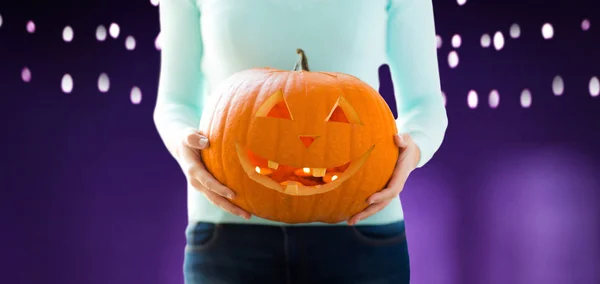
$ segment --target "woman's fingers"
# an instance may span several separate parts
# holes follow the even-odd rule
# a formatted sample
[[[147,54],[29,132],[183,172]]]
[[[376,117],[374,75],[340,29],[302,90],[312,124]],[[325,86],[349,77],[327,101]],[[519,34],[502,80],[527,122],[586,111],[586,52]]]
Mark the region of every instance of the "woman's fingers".
[[[202,187],[214,192],[226,198],[232,199],[235,197],[235,193],[230,189],[223,185],[212,176],[200,162],[195,166],[190,168],[188,175],[191,181],[197,181]]]
[[[230,213],[242,217],[240,218],[249,219],[251,216],[251,214],[239,207],[235,205],[228,200],[212,191],[202,186],[197,180],[193,180],[191,185],[200,191],[203,192],[209,201],[217,206]]]
[[[207,137],[200,134],[196,132],[191,132],[186,136],[185,143],[190,147],[196,149],[200,149],[200,150],[208,148],[209,144],[209,141]]]

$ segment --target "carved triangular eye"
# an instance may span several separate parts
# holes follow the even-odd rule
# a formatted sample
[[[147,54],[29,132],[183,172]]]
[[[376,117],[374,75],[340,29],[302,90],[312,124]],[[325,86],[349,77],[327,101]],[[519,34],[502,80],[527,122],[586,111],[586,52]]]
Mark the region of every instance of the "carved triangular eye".
[[[334,122],[355,124],[362,125],[362,123],[357,113],[347,100],[342,96],[340,96],[334,105],[331,111],[326,119],[326,121],[330,122]]]
[[[286,101],[281,90],[278,90],[265,101],[260,107],[256,113],[255,117],[261,117],[276,118],[293,120],[292,116]]]

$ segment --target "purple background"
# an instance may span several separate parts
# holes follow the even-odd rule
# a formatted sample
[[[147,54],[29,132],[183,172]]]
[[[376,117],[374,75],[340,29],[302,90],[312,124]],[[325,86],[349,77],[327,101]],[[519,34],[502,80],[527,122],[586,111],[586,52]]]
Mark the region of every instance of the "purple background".
[[[482,283],[541,284],[600,283],[600,97],[591,97],[588,87],[591,76],[600,76],[600,15],[590,1],[468,1],[463,7],[450,0],[435,0],[436,30],[443,40],[438,56],[450,123],[445,142],[431,163],[412,174],[402,195],[406,213],[414,283]],[[0,256],[0,283],[118,284],[123,283],[182,283],[182,266],[186,212],[184,177],[159,140],[152,121],[159,69],[159,53],[153,45],[159,30],[157,9],[147,1],[43,1],[23,0],[0,2],[0,134]],[[95,37],[96,26],[117,22],[121,28],[119,38],[98,42]],[[506,43],[502,50],[480,47],[481,34],[503,32]],[[72,94],[61,92],[61,76],[69,72],[75,81]],[[560,74],[565,82],[565,94],[557,96],[552,93],[552,79]],[[532,107],[522,108],[518,97],[525,87],[532,91]],[[105,71],[111,80],[108,93],[98,91],[98,75]],[[501,93],[498,109],[489,108],[487,95],[494,88]],[[540,30],[545,21],[554,25],[555,37],[544,41]],[[479,107],[471,110],[466,103],[469,89],[479,93]],[[141,104],[132,104],[128,93],[135,84],[143,93]],[[60,35],[67,24],[75,30],[74,42],[65,43]],[[452,49],[461,57],[457,68],[449,68],[447,56]],[[517,22],[521,28],[521,38],[509,38],[509,25]],[[125,36],[133,34],[137,43],[134,51],[125,50]],[[388,99],[393,97],[390,82],[385,79],[381,92]],[[453,34],[461,34],[463,44],[455,50],[450,43]],[[33,76],[28,84],[21,79],[21,69],[28,66]],[[31,35],[25,30],[28,19],[36,22],[36,31]],[[591,30],[583,31],[580,24],[585,17],[591,21]]]

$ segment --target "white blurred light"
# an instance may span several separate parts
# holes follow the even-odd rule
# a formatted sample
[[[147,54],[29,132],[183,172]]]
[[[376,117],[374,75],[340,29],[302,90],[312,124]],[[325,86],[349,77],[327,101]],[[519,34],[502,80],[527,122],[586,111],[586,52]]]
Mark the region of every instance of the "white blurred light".
[[[461,46],[462,42],[461,36],[457,34],[456,34],[452,37],[451,42],[452,46],[455,48],[459,48]]]
[[[528,108],[531,106],[532,102],[532,95],[529,89],[524,89],[521,94],[520,99],[521,106],[524,108]]]
[[[96,38],[98,41],[102,41],[106,40],[107,36],[107,32],[106,28],[102,25],[99,25],[96,30]]]
[[[464,6],[462,5],[466,4],[467,0],[457,0],[457,4],[460,6]]]
[[[26,26],[26,30],[30,33],[34,33],[36,29],[35,23],[31,20],[27,22]]]
[[[104,93],[108,92],[108,91],[110,87],[110,81],[108,75],[105,73],[101,73],[98,79],[98,88],[100,92]]]
[[[155,47],[157,50],[161,50],[162,44],[161,35],[160,31],[155,40]]]
[[[64,93],[68,94],[72,92],[74,85],[73,79],[70,74],[64,74],[61,81],[61,88]]]
[[[564,82],[561,76],[557,75],[558,76],[555,76],[552,83],[552,87],[553,93],[557,96],[561,96],[564,92],[564,87],[565,89]]]
[[[515,23],[511,25],[510,30],[510,37],[514,39],[519,38],[521,33],[521,31],[520,26],[516,23]]]
[[[494,34],[493,42],[496,50],[500,50],[504,47],[505,41],[504,37],[502,33],[503,32],[498,31]]]
[[[21,77],[23,81],[27,83],[31,81],[32,74],[31,73],[30,69],[28,67],[24,67],[21,72]]]
[[[0,14],[0,28],[2,26],[3,22],[2,16]]]
[[[133,104],[140,104],[142,99],[142,94],[140,88],[136,86],[134,86],[131,91],[130,94],[130,99]]]
[[[554,35],[554,31],[553,26],[549,23],[545,23],[542,27],[542,35],[544,39],[551,39]]]
[[[475,109],[477,107],[478,103],[478,96],[476,92],[477,91],[471,90],[468,93],[467,101],[468,105],[471,109]]]
[[[150,3],[154,6],[158,6],[160,1],[158,0],[150,0]]]
[[[450,67],[451,68],[455,68],[458,66],[459,62],[459,57],[457,52],[455,51],[451,51],[448,55],[448,63]]]
[[[487,48],[490,47],[491,43],[491,37],[490,35],[486,33],[487,34],[483,34],[480,41],[481,45],[483,48]]]
[[[594,76],[595,77],[592,77],[589,83],[589,90],[590,94],[592,97],[596,97],[600,95],[600,81],[598,77]]]
[[[66,42],[70,42],[72,41],[74,37],[74,33],[73,29],[69,26],[66,26],[63,30],[62,36],[64,41]]]
[[[136,42],[134,37],[133,36],[129,36],[126,38],[125,45],[127,50],[134,50],[136,46]]]
[[[447,97],[444,91],[441,91],[441,93],[443,100],[444,106],[448,105],[447,104]]]
[[[488,102],[490,107],[493,108],[497,108],[499,104],[500,100],[499,92],[496,90],[492,90],[489,95]]]
[[[586,31],[590,29],[591,25],[591,23],[589,19],[584,19],[581,24],[581,29],[584,31]],[[0,20],[0,24],[1,26],[1,22]]]
[[[436,45],[438,49],[442,47],[443,41],[440,35],[436,35]]]
[[[111,23],[109,27],[109,32],[110,36],[116,39],[119,35],[120,33],[120,29],[119,25],[115,23]]]

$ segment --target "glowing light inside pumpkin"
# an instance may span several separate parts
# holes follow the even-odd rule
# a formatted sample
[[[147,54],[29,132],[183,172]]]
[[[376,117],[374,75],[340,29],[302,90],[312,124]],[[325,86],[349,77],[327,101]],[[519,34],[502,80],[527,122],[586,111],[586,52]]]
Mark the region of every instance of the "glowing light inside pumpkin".
[[[327,172],[323,178],[323,180],[325,183],[329,183],[334,181],[339,178],[339,176],[343,173],[339,172],[329,172],[328,174]]]
[[[303,172],[306,173],[310,173],[310,168],[303,168]]]
[[[271,169],[267,168],[262,168],[258,166],[256,166],[255,169],[256,172],[262,175],[263,175],[267,176],[272,174],[274,172]]]

